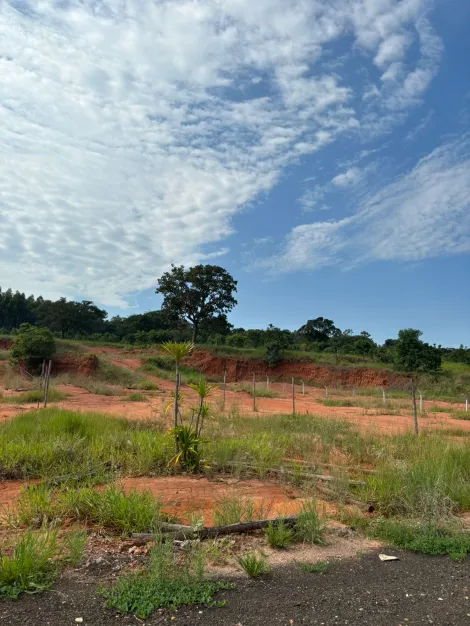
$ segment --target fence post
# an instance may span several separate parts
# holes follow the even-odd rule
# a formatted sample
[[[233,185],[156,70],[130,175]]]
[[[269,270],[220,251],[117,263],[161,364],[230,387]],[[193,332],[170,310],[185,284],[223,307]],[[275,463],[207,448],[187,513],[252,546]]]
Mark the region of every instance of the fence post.
[[[352,394],[354,398],[356,394],[356,392],[355,388],[352,388]]]
[[[282,394],[284,395],[286,391],[286,385],[287,384],[283,383],[282,388]]]
[[[469,401],[468,400],[468,395],[464,394],[463,394],[465,398],[465,411],[468,412]]]
[[[225,410],[226,396],[226,373],[227,375],[226,365],[224,368],[223,387],[223,410]]]
[[[325,398],[328,398],[328,387],[325,387]]]
[[[294,417],[295,415],[295,380],[293,376],[292,378],[292,413]]]
[[[303,380],[301,380],[302,386],[302,395],[305,395],[305,384]]]
[[[417,414],[416,397],[414,383],[413,379],[412,378],[410,379],[411,383],[412,405],[413,412],[414,430],[416,435],[419,435],[418,418]]]
[[[385,388],[382,388],[383,396],[383,406],[386,406],[386,393]]]
[[[420,414],[424,413],[423,412],[423,396],[421,392],[419,390],[420,404]]]
[[[269,377],[270,376],[266,375],[266,388],[269,389]]]
[[[256,409],[256,376],[254,372],[253,374],[253,410],[255,413]]]
[[[43,388],[44,379],[45,373],[46,364],[45,360],[43,360],[41,368],[40,385],[40,390],[44,389]]]
[[[44,384],[44,408],[48,407],[47,406],[48,396],[50,377],[52,365],[52,360],[50,360],[47,369],[46,374],[46,378]]]

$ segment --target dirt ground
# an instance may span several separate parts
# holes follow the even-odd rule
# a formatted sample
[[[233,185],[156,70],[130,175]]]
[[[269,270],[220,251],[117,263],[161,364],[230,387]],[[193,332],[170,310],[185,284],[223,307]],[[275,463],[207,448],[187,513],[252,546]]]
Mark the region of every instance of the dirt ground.
[[[300,385],[295,386],[295,411],[329,418],[346,420],[356,425],[362,433],[378,430],[389,433],[401,433],[413,429],[411,401],[395,401],[401,415],[382,414],[381,409],[357,407],[333,407],[324,405],[325,389],[306,386],[304,396]],[[173,388],[173,382],[146,374],[146,378],[158,385],[158,391],[145,394],[147,400],[140,402],[124,402],[120,396],[103,396],[90,393],[82,388],[71,385],[59,385],[58,389],[68,394],[67,398],[56,405],[60,407],[73,410],[96,411],[119,416],[129,419],[167,421],[164,411],[165,407],[171,399],[170,393]],[[246,392],[234,390],[241,384],[231,384],[226,391],[225,408],[234,415],[238,414],[256,416],[273,413],[292,413],[291,385],[285,383],[270,383],[270,389],[276,393],[278,398],[256,398],[256,411],[253,410],[253,398]],[[464,403],[452,404],[436,401],[425,401],[424,408],[426,414],[419,419],[421,430],[454,429],[470,431],[470,420],[456,420],[451,418],[450,413],[438,413],[426,412],[431,406],[451,410],[464,410]],[[116,357],[110,348],[100,347],[95,351],[106,356],[114,365],[135,371],[141,366],[141,359],[132,354],[123,353]],[[0,421],[7,420],[22,411],[37,407],[37,405],[19,405],[1,403],[0,408]],[[182,393],[186,406],[190,406],[196,402],[196,394],[188,386],[183,386]],[[330,399],[336,399],[367,402],[368,398],[360,396],[335,395],[335,389],[331,388],[329,394]],[[220,411],[223,401],[223,393],[220,384],[213,394],[210,402]],[[128,394],[131,390],[122,390]]]
[[[257,581],[251,581],[242,576],[231,577],[236,588],[218,594],[216,600],[227,600],[223,608],[208,608],[204,606],[183,607],[173,611],[163,610],[154,612],[145,622],[130,615],[122,615],[104,607],[103,600],[97,593],[99,587],[112,583],[125,565],[125,557],[95,554],[85,566],[67,573],[53,589],[39,597],[25,595],[16,601],[0,600],[0,624],[11,626],[64,626],[82,623],[86,626],[135,625],[143,623],[153,626],[172,624],[183,626],[293,626],[301,624],[307,626],[411,626],[432,624],[436,626],[467,626],[470,622],[470,558],[458,563],[447,558],[425,556],[386,550],[400,557],[398,561],[383,563],[378,558],[379,549],[375,549],[360,558],[338,558],[330,561],[330,567],[325,574],[308,574],[294,564],[287,566],[275,566],[269,576]]]

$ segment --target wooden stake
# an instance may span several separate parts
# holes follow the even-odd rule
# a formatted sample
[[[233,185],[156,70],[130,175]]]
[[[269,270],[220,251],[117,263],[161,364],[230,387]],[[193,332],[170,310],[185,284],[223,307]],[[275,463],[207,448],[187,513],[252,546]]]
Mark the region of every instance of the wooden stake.
[[[385,388],[382,388],[383,396],[383,406],[386,406],[386,393]]]
[[[227,374],[226,365],[224,368],[223,387],[223,410],[225,410],[226,396],[226,378]]]
[[[253,374],[253,410],[255,413],[256,409],[256,376],[254,372]]]
[[[303,380],[301,380],[302,388],[302,395],[305,395],[305,384]]]
[[[292,413],[294,417],[295,415],[295,380],[293,376],[292,381]]]
[[[50,379],[51,370],[52,366],[52,361],[50,360],[47,368],[46,377],[44,384],[44,408],[46,408],[47,407],[48,395]]]
[[[43,360],[41,368],[40,385],[40,390],[42,390],[43,389],[45,372],[46,365],[45,360]]]
[[[420,393],[420,414],[424,413],[423,412],[423,396],[421,392]]]
[[[269,385],[270,381],[269,382],[269,377],[270,376],[266,375],[266,388],[269,389]]]
[[[325,398],[328,398],[328,387],[325,387]]]
[[[410,379],[411,383],[412,405],[413,410],[413,414],[414,430],[416,435],[419,435],[418,418],[417,414],[416,397],[414,383],[413,379],[412,378]]]

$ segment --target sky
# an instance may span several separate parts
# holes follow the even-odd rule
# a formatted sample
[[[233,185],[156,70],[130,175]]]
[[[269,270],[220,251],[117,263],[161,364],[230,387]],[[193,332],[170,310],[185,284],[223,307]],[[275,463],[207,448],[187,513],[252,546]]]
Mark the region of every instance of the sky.
[[[158,308],[162,301],[155,293],[156,279],[173,264],[209,263],[224,266],[238,281],[238,305],[229,318],[235,326],[299,328],[307,319],[324,316],[343,329],[368,330],[378,342],[409,326],[423,330],[425,341],[451,346],[470,345],[470,101],[470,3],[461,0],[38,0],[4,0],[0,5],[0,285],[51,298],[91,299],[113,314],[127,315]]]

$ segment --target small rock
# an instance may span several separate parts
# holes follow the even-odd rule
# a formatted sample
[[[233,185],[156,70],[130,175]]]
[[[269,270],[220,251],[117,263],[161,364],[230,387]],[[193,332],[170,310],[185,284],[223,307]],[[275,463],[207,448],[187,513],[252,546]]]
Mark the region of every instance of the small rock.
[[[83,623],[83,618],[81,617],[77,617],[76,619],[75,617],[75,622],[78,623]]]

